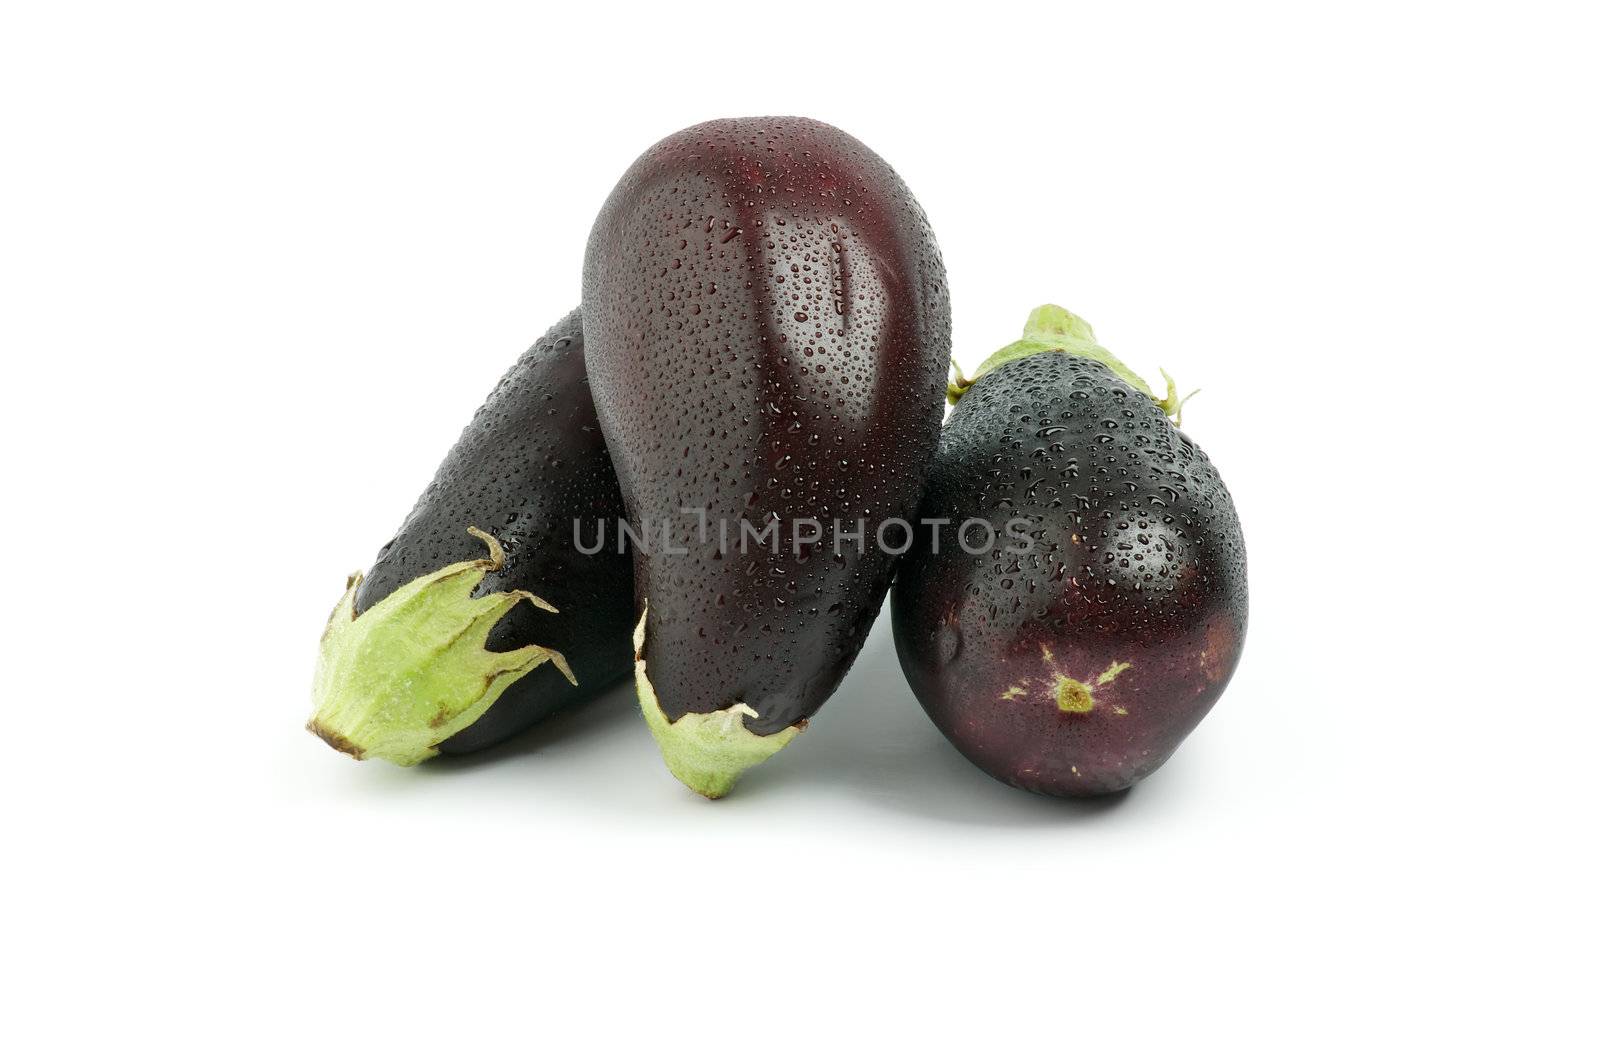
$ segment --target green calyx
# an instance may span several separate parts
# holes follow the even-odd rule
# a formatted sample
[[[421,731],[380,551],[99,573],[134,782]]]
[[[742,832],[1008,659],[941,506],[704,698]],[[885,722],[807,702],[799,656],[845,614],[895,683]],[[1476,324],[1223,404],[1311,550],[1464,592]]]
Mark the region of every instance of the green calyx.
[[[1034,309],[1029,316],[1021,339],[1002,348],[985,360],[969,379],[952,360],[955,378],[947,387],[947,400],[954,405],[985,374],[1009,362],[1041,353],[1058,352],[1094,359],[1106,365],[1130,386],[1153,401],[1180,426],[1183,404],[1197,392],[1178,398],[1174,381],[1165,370],[1161,370],[1166,386],[1166,398],[1158,398],[1141,377],[1099,343],[1088,322],[1060,306],[1047,304]]]
[[[486,650],[486,639],[497,622],[521,600],[553,613],[556,608],[527,591],[517,590],[472,597],[486,573],[502,569],[506,558],[498,540],[474,527],[466,529],[488,546],[489,557],[455,563],[409,582],[357,616],[354,605],[362,574],[352,575],[323,635],[313,687],[315,713],[306,728],[336,749],[359,759],[375,757],[408,767],[437,754],[436,745],[476,722],[513,682],[548,661],[574,685],[578,683],[561,652],[531,645],[502,653]]]
[[[805,726],[804,720],[768,737],[749,732],[743,721],[759,716],[754,707],[741,703],[710,712],[687,713],[675,721],[667,720],[648,675],[643,651],[648,604],[642,612],[634,634],[636,687],[643,715],[658,744],[667,768],[679,781],[705,797],[714,799],[727,795],[744,771],[761,763],[788,744]]]

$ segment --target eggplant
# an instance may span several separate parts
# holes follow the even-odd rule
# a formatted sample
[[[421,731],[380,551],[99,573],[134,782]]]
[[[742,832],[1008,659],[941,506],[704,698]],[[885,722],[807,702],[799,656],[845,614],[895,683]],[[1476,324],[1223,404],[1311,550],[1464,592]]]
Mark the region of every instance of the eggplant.
[[[804,118],[742,118],[709,122],[673,134],[646,151],[623,176],[596,219],[586,253],[583,285],[588,366],[601,425],[611,448],[632,533],[649,545],[634,551],[636,683],[642,711],[674,776],[706,797],[723,796],[742,773],[791,741],[843,678],[884,600],[895,555],[906,547],[898,527],[913,518],[937,439],[949,348],[949,302],[943,263],[926,216],[896,173],[865,145],[836,128]]]
[[[622,518],[622,498],[586,379],[582,315],[575,309],[532,346],[501,379],[448,454],[395,537],[380,550],[369,574],[352,576],[322,638],[314,689],[315,713],[307,728],[334,748],[359,759],[377,757],[407,766],[436,755],[478,751],[593,696],[627,675],[631,667],[632,562],[625,548],[592,549],[598,528]]]
[[[1160,767],[1218,700],[1238,664],[1248,622],[1245,544],[1232,498],[1209,458],[1169,419],[1182,413],[1169,375],[1164,400],[1097,342],[1089,324],[1059,307],[1045,305],[1031,315],[1023,339],[999,352],[970,380],[958,378],[922,509],[918,541],[902,562],[890,607],[898,656],[917,699],[945,736],[978,767],[1009,785],[1049,795],[1092,796],[1124,790]]]

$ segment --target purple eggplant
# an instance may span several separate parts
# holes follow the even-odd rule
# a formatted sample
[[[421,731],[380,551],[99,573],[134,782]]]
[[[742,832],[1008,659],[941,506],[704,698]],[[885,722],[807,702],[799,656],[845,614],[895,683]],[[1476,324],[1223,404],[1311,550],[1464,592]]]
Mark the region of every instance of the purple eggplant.
[[[411,765],[440,753],[466,753],[494,744],[568,707],[583,703],[627,674],[631,666],[632,561],[616,549],[580,549],[579,528],[592,541],[599,528],[622,518],[622,499],[585,377],[582,317],[574,310],[546,334],[508,371],[468,425],[395,537],[381,549],[368,575],[354,575],[324,634],[314,690],[315,713],[307,728],[341,752]]]
[[[745,118],[709,122],[669,136],[641,155],[612,192],[593,227],[583,270],[587,357],[599,417],[615,462],[632,531],[649,545],[635,551],[636,678],[642,709],[671,771],[690,788],[714,798],[798,734],[847,671],[883,601],[901,531],[877,535],[884,523],[913,518],[938,435],[949,348],[949,308],[944,267],[928,221],[903,182],[881,158],[841,130],[803,118]]]
[[[1248,623],[1245,546],[1233,501],[1209,458],[1169,420],[1181,407],[1171,388],[1159,403],[1145,383],[1099,345],[1087,323],[1054,305],[1034,311],[1023,339],[998,353],[974,377],[950,388],[955,408],[944,429],[921,511],[922,532],[897,575],[892,611],[897,650],[910,686],[936,726],[973,763],[1004,783],[1043,794],[1085,796],[1121,791],[1159,768],[1218,700],[1237,666]]]

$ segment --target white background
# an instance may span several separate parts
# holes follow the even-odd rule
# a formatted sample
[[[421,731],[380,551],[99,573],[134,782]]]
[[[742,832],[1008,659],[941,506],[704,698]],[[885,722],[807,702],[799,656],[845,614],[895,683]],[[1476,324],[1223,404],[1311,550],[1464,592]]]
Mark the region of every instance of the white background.
[[[1594,1058],[1596,971],[1595,467],[1597,212],[1595,27],[1581,5],[970,5],[878,15],[871,5],[477,6],[9,4],[0,20],[0,351],[3,355],[5,875],[2,1039],[15,1059],[153,1050],[163,1056],[657,1058]],[[370,563],[500,371],[578,299],[581,255],[592,216],[627,163],[661,135],[713,116],[798,112],[843,126],[891,160],[932,217],[950,270],[957,356],[970,369],[1047,300],[1072,307],[1133,367],[1203,388],[1185,423],[1230,482],[1249,541],[1253,616],[1241,670],[1214,713],[1163,770],[1118,803],[1083,807],[1004,789],[946,746],[905,690],[884,625],[808,734],[714,805],[667,776],[627,692],[477,759],[408,770],[342,759],[301,731],[316,640],[348,571]]]

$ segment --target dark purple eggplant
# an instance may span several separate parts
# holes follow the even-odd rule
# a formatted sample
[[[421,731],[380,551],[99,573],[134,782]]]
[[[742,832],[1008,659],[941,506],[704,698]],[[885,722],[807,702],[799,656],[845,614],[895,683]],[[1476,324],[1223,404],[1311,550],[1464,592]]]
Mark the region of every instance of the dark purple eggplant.
[[[588,361],[599,416],[618,472],[631,528],[651,545],[635,552],[637,684],[643,711],[673,775],[703,795],[720,797],[740,775],[791,740],[836,687],[858,651],[886,593],[894,556],[877,538],[882,522],[912,518],[937,439],[949,346],[949,305],[943,264],[927,219],[900,178],[880,157],[839,129],[800,117],[717,120],[676,133],[647,150],[621,179],[592,228],[583,274]],[[887,546],[903,549],[900,532],[890,527]]]
[[[1180,410],[1168,377],[1168,397],[1157,402],[1147,385],[1100,346],[1086,322],[1051,305],[1034,311],[1023,340],[999,352],[970,380],[950,389],[956,406],[943,432],[920,515],[923,525],[897,576],[892,613],[898,655],[916,698],[948,739],[980,768],[1009,785],[1049,795],[1090,796],[1123,790],[1158,769],[1219,699],[1239,660],[1247,623],[1246,549],[1231,496],[1206,455],[1168,419]]]
[[[586,547],[623,515],[621,495],[594,408],[585,372],[582,318],[575,310],[548,332],[507,372],[468,425],[393,540],[383,547],[367,576],[353,575],[323,638],[314,692],[315,713],[307,728],[341,752],[411,765],[440,753],[464,753],[484,748],[591,697],[626,675],[631,667],[632,561],[617,549],[579,550],[578,525]]]

